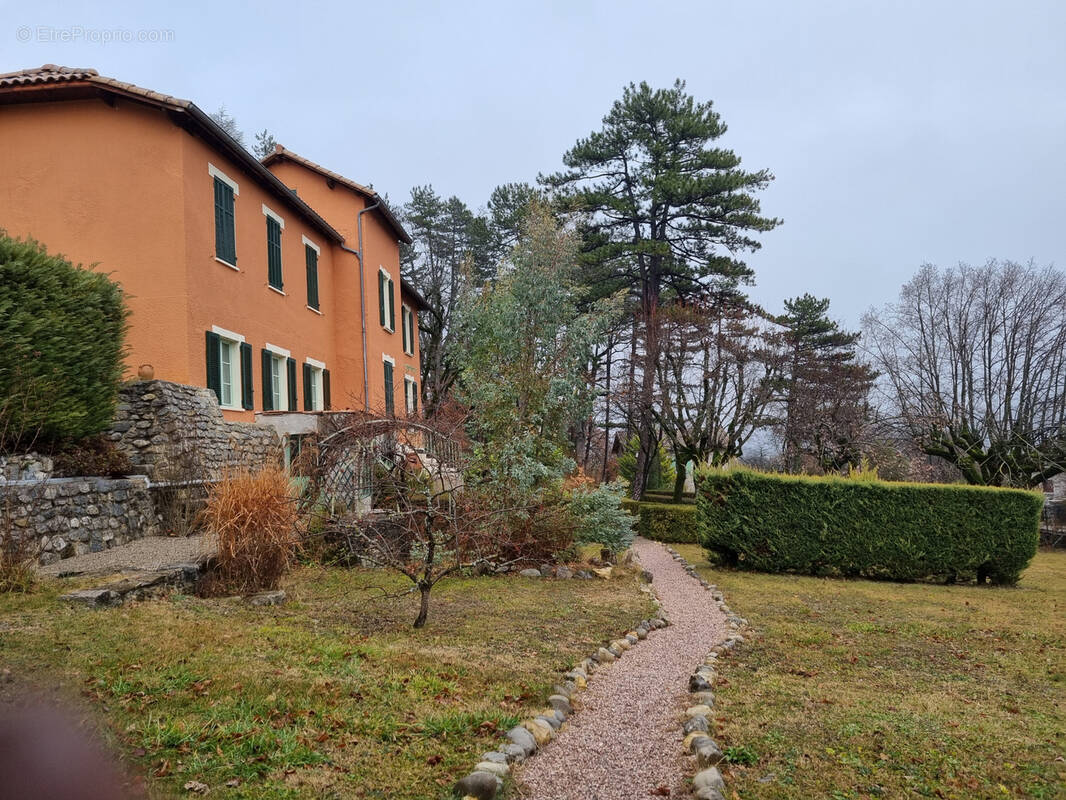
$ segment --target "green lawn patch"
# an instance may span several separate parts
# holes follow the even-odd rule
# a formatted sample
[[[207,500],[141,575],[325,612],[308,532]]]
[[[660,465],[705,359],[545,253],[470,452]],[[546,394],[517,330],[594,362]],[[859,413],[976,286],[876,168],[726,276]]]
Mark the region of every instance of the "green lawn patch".
[[[713,568],[697,545],[676,546],[706,579],[720,586],[732,608],[747,619],[758,633],[726,660],[717,694],[717,736],[724,751],[736,755],[725,772],[729,789],[745,800],[764,800],[802,797],[849,798],[1061,798],[1066,790],[1066,553],[1038,553],[1016,588],[912,584],[746,573]]]
[[[226,798],[382,798],[412,800],[447,796],[454,781],[471,769],[480,753],[498,746],[507,727],[543,708],[551,681],[593,649],[653,613],[650,605],[633,580],[600,581],[475,578],[447,581],[434,590],[431,620],[423,630],[410,629],[417,600],[382,598],[375,586],[392,592],[404,587],[389,575],[375,571],[303,567],[286,579],[289,604],[274,608],[251,607],[238,600],[207,600],[183,596],[97,611],[67,608],[58,602],[54,585],[34,595],[0,595],[0,666],[12,670],[17,679],[0,691],[17,691],[31,684],[65,686],[73,697],[83,693],[135,770],[147,777],[153,797],[185,796],[181,785],[195,779]]]

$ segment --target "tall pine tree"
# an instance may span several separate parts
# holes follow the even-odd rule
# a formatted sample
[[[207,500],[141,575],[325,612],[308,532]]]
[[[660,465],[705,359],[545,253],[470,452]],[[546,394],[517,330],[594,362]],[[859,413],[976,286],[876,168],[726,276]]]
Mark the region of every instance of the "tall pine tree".
[[[750,234],[772,230],[781,220],[762,216],[753,193],[766,187],[773,177],[767,169],[751,172],[741,169],[739,157],[732,151],[713,145],[727,130],[710,102],[696,102],[679,79],[671,88],[654,90],[646,83],[629,85],[604,119],[602,129],[579,141],[564,156],[565,171],[541,179],[554,190],[564,209],[579,213],[587,245],[583,256],[587,280],[608,295],[625,286],[639,301],[638,321],[643,332],[640,376],[635,405],[640,448],[632,492],[640,497],[655,443],[653,408],[658,351],[656,312],[665,297],[699,296],[708,290],[734,289],[751,281],[753,272],[738,255],[761,246]]]
[[[875,376],[873,370],[857,360],[857,345],[861,334],[843,330],[828,315],[830,301],[806,294],[785,301],[785,313],[776,320],[785,328],[788,363],[783,395],[785,411],[782,427],[782,455],[786,469],[795,473],[813,465],[827,474],[860,462],[860,438],[867,421],[867,398]]]

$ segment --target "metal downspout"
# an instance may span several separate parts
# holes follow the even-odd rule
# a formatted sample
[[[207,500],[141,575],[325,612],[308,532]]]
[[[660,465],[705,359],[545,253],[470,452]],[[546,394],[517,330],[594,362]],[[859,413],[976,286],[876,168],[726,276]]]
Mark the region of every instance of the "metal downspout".
[[[361,329],[363,365],[364,402],[364,410],[369,412],[369,392],[367,330],[365,294],[364,243],[362,218],[364,214],[379,207],[380,199],[373,204],[357,212],[357,227],[358,249],[354,250],[342,245],[343,249],[356,255],[359,261]]]

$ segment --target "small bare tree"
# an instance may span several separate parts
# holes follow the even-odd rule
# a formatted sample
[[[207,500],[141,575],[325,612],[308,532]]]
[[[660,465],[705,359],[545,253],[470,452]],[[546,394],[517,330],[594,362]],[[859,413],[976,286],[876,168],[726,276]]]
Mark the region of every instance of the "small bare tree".
[[[876,366],[883,374],[889,412],[926,453],[955,464],[969,483],[1031,487],[1066,469],[1066,274],[1051,267],[992,261],[979,268],[963,264],[944,270],[926,264],[902,290],[898,301],[864,317],[865,343]]]
[[[514,510],[504,508],[476,487],[462,485],[469,454],[461,416],[441,413],[430,420],[398,419],[346,414],[334,416],[309,457],[306,499],[324,518],[325,534],[340,542],[350,560],[391,570],[405,576],[413,585],[404,593],[419,592],[420,604],[414,627],[421,628],[427,621],[431,590],[443,579],[465,569],[501,565],[500,553],[507,536],[499,531],[499,522]]]

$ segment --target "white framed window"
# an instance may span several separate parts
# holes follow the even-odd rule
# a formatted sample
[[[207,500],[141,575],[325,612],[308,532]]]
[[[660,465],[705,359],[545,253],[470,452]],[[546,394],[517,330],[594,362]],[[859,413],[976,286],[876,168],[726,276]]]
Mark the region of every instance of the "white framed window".
[[[216,390],[221,408],[229,410],[240,410],[245,407],[246,393],[242,380],[247,354],[242,354],[242,350],[245,346],[245,337],[218,326],[212,326],[211,334],[217,342],[217,365],[208,358],[208,386]]]
[[[305,358],[305,367],[307,381],[305,389],[307,410],[320,411],[325,409],[324,390],[324,382],[325,364],[312,358]]]
[[[417,414],[418,410],[418,390],[417,383],[413,377],[404,375],[405,408],[408,416],[413,416]]]
[[[414,355],[414,317],[413,312],[408,305],[402,303],[401,310],[402,344],[404,353],[408,355]]]
[[[289,395],[287,362],[291,354],[288,350],[267,343],[264,348],[269,354],[270,375],[269,388],[271,395],[271,409],[276,410],[288,410]]]
[[[394,300],[395,286],[390,274],[384,267],[379,267],[378,279],[379,299],[379,314],[380,324],[391,333],[395,331],[395,305]]]

